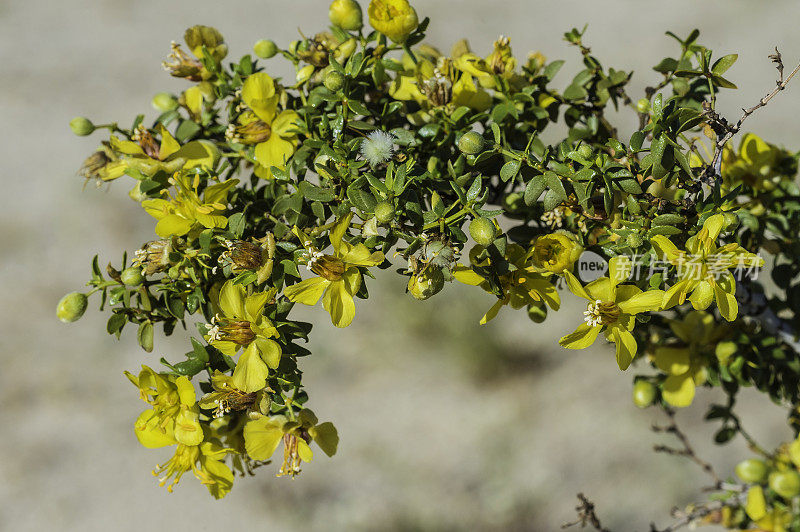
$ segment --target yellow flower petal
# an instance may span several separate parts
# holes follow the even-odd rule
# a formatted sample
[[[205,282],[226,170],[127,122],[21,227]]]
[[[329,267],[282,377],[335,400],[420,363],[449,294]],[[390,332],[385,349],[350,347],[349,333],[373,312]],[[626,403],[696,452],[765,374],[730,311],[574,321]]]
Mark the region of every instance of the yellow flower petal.
[[[168,214],[158,222],[155,228],[155,233],[164,238],[172,236],[182,236],[189,232],[194,224],[194,221],[179,216],[175,214]]]
[[[159,426],[158,421],[153,410],[146,410],[140,414],[134,425],[135,434],[141,445],[147,448],[158,448],[176,444],[173,434],[172,427],[172,423],[168,423],[163,430]]]
[[[333,424],[329,422],[325,422],[309,428],[308,431],[309,434],[326,455],[330,457],[334,455],[337,451],[339,440],[338,432]]]
[[[689,371],[690,367],[690,354],[688,348],[678,347],[658,347],[655,351],[655,365],[663,371],[671,375],[681,375]]]
[[[246,79],[242,87],[242,99],[253,111],[260,119],[269,124],[274,119],[277,108],[278,97],[273,79],[267,74],[263,72],[259,72],[251,75]]]
[[[600,300],[606,302],[611,302],[615,301],[615,286],[609,277],[602,277],[591,282],[584,287],[586,292],[591,300]]]
[[[479,323],[483,325],[487,323],[496,317],[500,310],[508,301],[507,299],[499,299],[486,313],[481,319]]]
[[[630,297],[625,300],[618,303],[619,308],[623,313],[630,314],[637,314],[650,311],[657,311],[661,309],[661,304],[664,297],[664,291],[660,290],[649,290],[637,294]]]
[[[261,358],[255,343],[251,343],[240,356],[232,375],[234,386],[239,389],[249,393],[256,392],[262,389],[266,386],[266,379],[269,373],[269,369],[267,365]]]
[[[262,166],[267,169],[273,166],[280,168],[285,168],[287,162],[294,152],[294,145],[290,142],[276,135],[272,135],[268,140],[257,145],[254,151],[254,156],[257,162]]]
[[[629,367],[637,352],[637,344],[632,334],[623,326],[616,325],[609,328],[607,335],[616,344],[616,358],[619,368],[624,371]]]
[[[243,432],[245,443],[245,448],[248,454],[252,459],[264,461],[270,459],[274,453],[283,437],[283,432],[282,427],[286,420],[281,416],[276,416],[271,418],[264,417],[249,421],[245,425]]]
[[[225,317],[235,319],[246,319],[245,304],[245,291],[243,286],[239,284],[235,284],[230,280],[225,282],[219,293],[219,307]]]
[[[297,447],[299,458],[305,462],[311,462],[313,458],[313,452],[307,442],[301,438],[298,438],[298,447]]]
[[[662,386],[662,396],[666,402],[675,407],[686,407],[691,404],[695,394],[695,384],[690,374],[687,373],[682,375],[670,375],[664,382]]]
[[[574,332],[564,336],[559,341],[560,345],[568,349],[583,349],[593,344],[603,326],[591,326],[586,323],[584,323],[578,326]]]
[[[453,269],[453,275],[456,280],[464,284],[474,286],[478,286],[486,280],[469,267],[459,264]]]
[[[355,306],[353,297],[346,289],[345,283],[341,281],[330,282],[329,288],[323,296],[323,307],[329,312],[333,324],[337,327],[341,328],[349,326],[354,318],[355,314]]]
[[[290,286],[284,290],[284,294],[290,301],[312,306],[316,304],[322,296],[324,291],[332,282],[320,277],[315,277],[300,282]]]
[[[350,265],[367,267],[380,265],[384,260],[384,256],[382,252],[378,251],[372,252],[363,244],[359,243],[342,254],[341,259],[346,263]]]
[[[273,340],[270,340],[261,338],[257,338],[254,342],[262,360],[266,363],[269,368],[274,369],[278,367],[281,358],[282,352],[279,344]]]

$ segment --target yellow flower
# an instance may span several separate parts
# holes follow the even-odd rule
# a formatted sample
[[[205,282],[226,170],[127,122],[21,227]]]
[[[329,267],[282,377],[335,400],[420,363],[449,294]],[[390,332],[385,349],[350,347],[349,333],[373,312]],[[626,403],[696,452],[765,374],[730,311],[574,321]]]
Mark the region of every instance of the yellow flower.
[[[194,388],[186,376],[160,375],[147,366],[142,366],[142,370],[137,377],[126,371],[125,374],[132,383],[139,388],[141,399],[154,407],[142,413],[135,423],[135,432],[141,444],[149,448],[169,445],[165,441],[175,441],[187,445],[198,445],[203,439],[203,432],[198,420],[199,414]]]
[[[579,257],[583,250],[582,246],[576,242],[571,235],[562,233],[552,233],[554,234],[540,236],[535,241],[530,253],[534,265],[539,271],[560,274],[567,270],[571,270],[575,262]]]
[[[681,321],[670,321],[670,327],[675,335],[682,341],[682,345],[657,346],[654,355],[654,364],[668,375],[662,386],[662,397],[669,404],[676,407],[685,407],[691,404],[695,394],[695,387],[706,383],[709,358],[722,349],[729,348],[725,343],[720,344],[719,340],[727,334],[727,328],[716,325],[712,315],[705,312],[694,311],[690,313]]]
[[[244,287],[229,280],[221,288],[219,296],[219,307],[222,317],[218,315],[212,319],[206,339],[216,348],[226,355],[233,357],[242,347],[244,350],[237,363],[232,376],[233,385],[240,390],[249,393],[264,389],[269,368],[277,368],[280,362],[281,352],[279,344],[270,338],[277,336],[277,331],[272,323],[263,314],[263,310],[268,301],[274,297],[274,291],[261,292],[246,296]]]
[[[372,253],[363,243],[352,245],[342,240],[352,217],[352,212],[340,220],[330,233],[330,240],[334,250],[333,255],[327,255],[308,247],[308,243],[303,241],[310,253],[308,269],[319,276],[304,280],[285,289],[284,293],[290,301],[314,306],[322,296],[324,309],[329,312],[333,324],[337,327],[347,327],[353,320],[355,313],[354,295],[358,292],[362,281],[362,274],[359,267],[377,266],[384,261],[384,253],[377,251]]]
[[[164,486],[169,479],[173,478],[172,482],[166,487],[170,493],[185,472],[191,471],[198,480],[207,487],[212,496],[218,499],[222,498],[231,490],[234,479],[232,471],[223,461],[226,454],[234,451],[223,447],[214,441],[206,441],[197,446],[177,445],[175,453],[172,458],[163,464],[159,464],[153,471],[154,476],[160,476],[159,485]]]
[[[145,200],[141,203],[146,212],[158,220],[155,230],[156,234],[162,237],[182,236],[199,227],[208,228],[224,228],[227,224],[227,219],[223,214],[226,209],[228,191],[239,182],[237,178],[206,187],[201,200],[198,190],[200,179],[198,175],[193,176],[188,175],[176,174],[173,178],[175,182],[176,194],[168,200],[160,198]],[[168,190],[163,193],[169,195]]]
[[[256,392],[247,392],[239,388],[234,381],[233,377],[219,371],[215,370],[210,379],[214,391],[206,394],[201,398],[198,404],[201,408],[208,410],[214,410],[214,417],[219,418],[233,411],[249,410],[255,405],[258,395]]]
[[[339,439],[337,431],[333,424],[329,422],[319,424],[317,418],[312,411],[305,409],[299,412],[296,420],[291,420],[282,415],[258,418],[247,422],[244,428],[245,447],[248,455],[255,460],[265,461],[271,458],[282,440],[284,444],[284,458],[278,476],[289,475],[296,476],[300,471],[300,462],[310,462],[314,456],[309,444],[312,440],[330,457],[336,453]]]
[[[370,24],[377,30],[394,42],[399,43],[405,42],[408,37],[417,27],[419,23],[417,13],[407,0],[371,0],[368,9]]]
[[[131,140],[122,140],[115,136],[111,136],[109,140],[110,149],[117,155],[119,159],[116,165],[122,168],[121,173],[118,169],[110,173],[103,179],[111,180],[120,176],[129,168],[137,171],[147,176],[152,176],[159,171],[170,173],[183,169],[201,168],[212,170],[219,158],[219,152],[212,142],[204,140],[192,141],[182,146],[167,130],[163,125],[159,124],[158,129],[161,136],[161,142],[157,142],[150,131],[141,126],[136,129]]]
[[[537,272],[523,248],[516,244],[508,244],[506,250],[506,259],[510,265],[508,273],[499,276],[500,289],[502,293],[498,300],[486,313],[480,320],[480,324],[484,324],[493,319],[504,305],[509,305],[516,310],[526,306],[545,303],[551,308],[557,311],[560,306],[560,298],[555,288],[546,277]],[[462,283],[475,286],[480,286],[488,292],[495,293],[489,280],[474,270],[462,265],[457,265],[453,272],[454,277]],[[477,266],[488,266],[490,261],[481,262],[477,261],[477,254],[483,249],[477,246],[470,251],[471,262]]]
[[[242,88],[242,99],[253,113],[245,113],[241,118],[238,130],[235,125],[231,134],[234,140],[255,144],[254,157],[258,164],[255,171],[257,176],[266,179],[272,179],[271,166],[284,169],[288,161],[295,152],[298,140],[294,131],[295,123],[300,119],[298,114],[291,110],[278,111],[279,94],[271,77],[264,72],[253,74],[246,79]],[[251,136],[239,136],[242,130],[250,130]]]
[[[575,294],[589,301],[583,324],[572,333],[561,338],[559,344],[568,349],[583,349],[593,344],[600,332],[604,330],[607,340],[614,342],[616,346],[616,359],[621,370],[626,370],[637,353],[637,344],[631,332],[634,326],[636,314],[660,310],[664,292],[660,290],[649,290],[645,292],[633,285],[618,285],[619,281],[629,277],[630,261],[624,261],[625,257],[613,257],[609,262],[609,277],[603,277],[591,282],[584,287],[576,277],[568,271],[563,271],[567,287]]]
[[[724,215],[716,214],[707,218],[701,230],[686,241],[686,251],[680,250],[666,236],[658,235],[651,239],[652,244],[660,256],[677,267],[677,273],[680,280],[665,292],[662,305],[665,309],[685,302],[687,295],[695,310],[705,310],[715,301],[722,317],[729,321],[735,320],[738,313],[738,305],[735,297],[736,283],[730,268],[753,268],[763,266],[765,260],[749,252],[736,243],[729,244],[718,247],[716,242],[724,224]]]
[[[730,189],[738,185],[743,184],[757,190],[769,191],[775,188],[777,182],[787,178],[785,169],[780,166],[791,160],[791,155],[777,146],[768,143],[752,133],[747,133],[742,139],[738,151],[727,144],[723,150],[721,171],[725,185]]]

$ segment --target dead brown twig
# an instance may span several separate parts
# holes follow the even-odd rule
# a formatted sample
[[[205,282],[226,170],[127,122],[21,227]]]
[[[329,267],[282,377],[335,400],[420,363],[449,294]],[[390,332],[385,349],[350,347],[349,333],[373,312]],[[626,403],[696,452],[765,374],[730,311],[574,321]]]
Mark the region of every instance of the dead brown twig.
[[[659,433],[668,433],[672,434],[678,439],[683,448],[676,448],[663,445],[654,445],[654,452],[661,452],[672,455],[687,457],[698,465],[708,474],[714,479],[714,486],[720,486],[721,480],[711,464],[701,459],[695,452],[684,432],[679,428],[675,420],[675,411],[669,408],[663,408],[669,419],[669,424],[664,426],[652,425],[652,431]]]
[[[595,505],[582,493],[578,493],[577,497],[578,497],[580,504],[576,508],[578,515],[578,519],[573,522],[566,523],[560,528],[564,529],[578,525],[582,528],[588,526],[592,526],[596,530],[602,532],[612,532],[608,529],[603,527],[595,512]]]

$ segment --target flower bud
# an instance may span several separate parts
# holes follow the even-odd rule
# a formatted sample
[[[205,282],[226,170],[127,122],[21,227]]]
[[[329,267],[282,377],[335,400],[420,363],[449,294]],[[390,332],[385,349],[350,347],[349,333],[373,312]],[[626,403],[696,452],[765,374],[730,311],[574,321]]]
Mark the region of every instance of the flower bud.
[[[485,143],[483,137],[478,133],[474,131],[470,131],[460,137],[457,142],[457,146],[462,153],[469,155],[476,155],[482,151]]]
[[[201,25],[197,25],[187,29],[184,35],[184,39],[187,45],[194,55],[199,58],[203,58],[203,53],[202,49],[204,45],[211,56],[217,61],[221,61],[227,54],[228,48],[221,33],[215,28]]]
[[[493,222],[486,218],[476,218],[470,223],[469,232],[472,237],[477,244],[485,247],[490,245],[495,239],[497,235],[497,230]]]
[[[649,406],[654,402],[656,395],[656,388],[652,383],[646,380],[638,380],[634,383],[633,392],[633,403],[639,408],[645,408]]]
[[[440,268],[428,265],[421,272],[412,276],[408,283],[408,290],[415,299],[422,300],[426,300],[442,290],[444,283],[444,276]]]
[[[787,499],[791,499],[800,493],[800,475],[795,471],[789,470],[791,471],[776,472],[769,475],[769,485],[771,489],[781,496]]]
[[[582,144],[582,145],[578,147],[577,151],[580,156],[585,159],[588,159],[592,157],[593,153],[593,151],[591,147],[585,144]]]
[[[735,468],[736,475],[746,483],[751,483],[762,484],[767,478],[767,467],[765,461],[758,459],[748,459],[739,463]]]
[[[395,215],[395,211],[394,207],[391,202],[385,201],[381,201],[375,206],[374,210],[375,216],[378,222],[383,225],[390,223],[394,219]]]
[[[649,113],[651,108],[649,99],[643,98],[637,101],[636,107],[637,111],[642,114],[646,114]]]
[[[534,304],[528,307],[527,312],[529,319],[535,323],[540,323],[544,322],[547,316],[547,307],[543,304],[538,305]]]
[[[643,244],[643,239],[640,233],[634,232],[629,234],[626,238],[626,243],[629,247],[633,248],[637,248]]]
[[[344,76],[339,72],[335,70],[331,69],[326,74],[323,80],[323,83],[326,88],[333,92],[337,92],[343,87],[345,80]]]
[[[137,286],[141,284],[145,279],[143,275],[140,267],[129,267],[121,271],[120,278],[123,283],[128,286]]]
[[[315,68],[313,65],[307,65],[299,70],[296,75],[296,81],[298,85],[303,83],[310,79],[314,72]]]
[[[416,12],[407,0],[371,0],[368,9],[370,23],[375,29],[383,34],[395,43],[404,43],[408,37],[418,26],[418,17]]]
[[[87,136],[91,134],[95,129],[94,124],[88,119],[84,117],[75,117],[70,121],[69,125],[73,133],[78,136]]]
[[[82,317],[88,305],[88,299],[85,294],[78,292],[73,292],[64,296],[59,302],[57,306],[57,316],[60,321],[64,323],[68,323],[76,321]]]
[[[278,47],[273,41],[269,40],[263,40],[263,39],[256,42],[253,48],[254,53],[259,57],[263,59],[268,59],[274,57],[278,52]]]
[[[163,112],[167,112],[175,109],[179,106],[177,99],[172,95],[166,92],[160,92],[155,94],[151,102],[152,107],[157,110]]]
[[[330,4],[329,13],[329,18],[332,24],[339,27],[344,30],[349,31],[354,31],[358,30],[363,26],[362,17],[362,11],[360,5],[354,0],[335,0]]]

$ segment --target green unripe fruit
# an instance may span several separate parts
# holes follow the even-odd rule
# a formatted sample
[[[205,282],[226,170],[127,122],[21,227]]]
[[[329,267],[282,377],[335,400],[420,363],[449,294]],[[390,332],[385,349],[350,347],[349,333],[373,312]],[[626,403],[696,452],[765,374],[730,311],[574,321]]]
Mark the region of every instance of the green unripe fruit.
[[[395,215],[395,211],[394,207],[391,202],[386,201],[382,201],[377,203],[374,209],[375,217],[380,224],[388,224],[394,219]]]
[[[82,317],[88,305],[88,299],[85,294],[78,292],[73,292],[64,296],[59,302],[57,306],[57,316],[60,321],[64,323],[68,323],[76,321]]]
[[[141,284],[145,279],[142,273],[141,268],[137,267],[130,267],[123,270],[120,275],[120,278],[123,283],[128,286],[137,286]]]
[[[478,133],[474,131],[470,131],[460,137],[457,142],[457,146],[462,153],[469,155],[475,155],[479,153],[483,150],[485,143],[483,137]]]
[[[415,299],[422,300],[426,300],[442,290],[444,283],[444,276],[442,271],[439,267],[426,266],[423,271],[416,275],[412,276],[408,283],[408,290]]]
[[[362,17],[362,11],[360,5],[354,0],[335,0],[330,4],[329,13],[329,18],[332,24],[339,27],[344,30],[349,31],[354,31],[359,29],[363,26]]]
[[[636,107],[637,111],[642,114],[646,114],[649,113],[651,108],[649,99],[643,98],[637,101]]]
[[[593,151],[591,147],[587,145],[583,144],[577,150],[579,154],[582,158],[587,159],[591,158],[593,154]]]
[[[789,499],[799,494],[800,494],[800,475],[795,471],[785,471],[783,472],[776,472],[769,475],[769,487],[779,495],[787,499]]]
[[[88,119],[84,117],[75,117],[70,121],[69,125],[73,133],[79,136],[86,136],[91,134],[95,129],[94,124]]]
[[[179,104],[177,100],[170,94],[166,92],[160,92],[155,94],[151,102],[153,108],[162,112],[167,112],[173,110],[177,108]]]
[[[326,88],[333,92],[337,92],[343,87],[345,80],[344,76],[340,72],[331,69],[325,76],[323,80],[323,83]]]
[[[768,471],[766,463],[762,460],[758,459],[748,459],[739,463],[735,468],[736,475],[743,481],[747,483],[751,483],[760,484],[766,481]]]
[[[547,316],[547,307],[544,305],[532,305],[528,307],[527,311],[529,319],[535,323],[540,323],[544,322]]]
[[[638,380],[634,383],[632,395],[634,404],[639,408],[646,408],[653,404],[656,397],[656,387],[650,381],[644,380]]]
[[[254,53],[259,57],[263,59],[268,59],[274,57],[278,52],[278,47],[273,41],[269,40],[263,40],[263,39],[256,42],[253,48]]]
[[[486,247],[490,245],[495,239],[497,235],[497,230],[494,224],[491,220],[484,218],[476,218],[470,223],[469,230],[471,236],[478,245]]]

